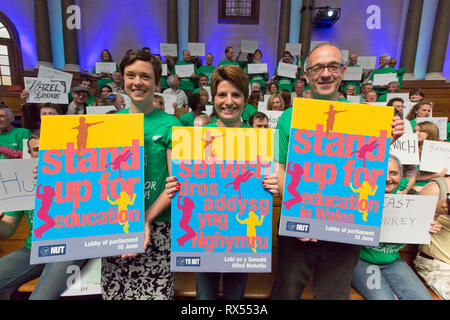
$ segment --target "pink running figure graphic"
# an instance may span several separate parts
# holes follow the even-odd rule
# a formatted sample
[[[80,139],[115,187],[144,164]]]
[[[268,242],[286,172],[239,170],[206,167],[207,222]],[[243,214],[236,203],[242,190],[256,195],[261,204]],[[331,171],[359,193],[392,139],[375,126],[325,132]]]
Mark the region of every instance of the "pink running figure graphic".
[[[209,130],[208,129],[205,133],[206,138],[201,140],[205,141],[204,151],[205,149],[205,162],[208,164],[213,164],[215,160],[217,157],[217,155],[212,153],[213,143],[213,141],[217,138],[224,137],[222,136],[211,136],[211,134]]]
[[[71,128],[78,130],[77,139],[77,154],[78,158],[81,151],[87,147],[88,131],[89,128],[94,125],[99,124],[105,122],[103,121],[91,123],[87,123],[85,117],[80,117],[79,120],[79,125],[75,127]]]
[[[347,110],[338,111],[334,110],[334,106],[332,105],[329,106],[329,111],[323,113],[328,115],[326,125],[326,134],[328,137],[328,133],[333,130],[333,128],[335,120],[335,116],[337,113],[346,112]]]
[[[121,178],[121,163],[124,162],[126,163],[131,156],[132,156],[132,152],[129,150],[128,149],[125,153],[121,154],[120,154],[110,163],[106,165],[106,167],[111,166],[113,170],[119,170],[119,174]]]
[[[364,166],[365,168],[366,153],[368,152],[372,152],[377,146],[378,148],[378,144],[376,141],[372,142],[373,143],[363,145],[359,150],[352,152],[351,156],[352,155],[356,153],[358,154],[357,159],[363,159],[364,161]]]
[[[287,185],[287,190],[294,198],[291,199],[284,202],[284,206],[288,211],[294,205],[302,201],[302,198],[300,194],[297,190],[297,188],[302,178],[304,171],[301,165],[297,163],[292,164],[291,160],[288,165],[287,170],[286,172],[291,176],[291,180],[288,186]]]
[[[184,197],[183,203],[181,205],[181,200],[182,196],[179,196],[177,200],[177,208],[182,211],[182,217],[179,223],[179,227],[187,233],[177,239],[178,244],[183,247],[186,242],[191,239],[196,235],[195,231],[189,226],[189,222],[191,218],[193,210],[195,206],[194,202],[188,197]]]
[[[254,176],[254,172],[253,172],[249,170],[244,173],[240,175],[237,176],[234,181],[229,183],[225,185],[225,189],[226,188],[230,185],[233,185],[233,190],[238,190],[239,192],[239,198],[241,198],[241,194],[240,187],[241,183],[246,182]]]
[[[55,195],[55,191],[49,186],[45,186],[39,185],[37,189],[36,198],[41,199],[41,204],[40,208],[37,213],[37,217],[41,220],[45,222],[45,224],[37,228],[34,233],[37,238],[41,238],[43,233],[55,226],[54,220],[50,217],[48,213],[53,202],[53,198]],[[42,186],[42,194],[40,191]]]

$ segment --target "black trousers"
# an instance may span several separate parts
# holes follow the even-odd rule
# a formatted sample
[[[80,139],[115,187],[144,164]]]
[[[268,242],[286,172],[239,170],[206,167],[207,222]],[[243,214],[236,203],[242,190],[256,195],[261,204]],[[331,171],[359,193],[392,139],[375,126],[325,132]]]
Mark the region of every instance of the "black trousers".
[[[310,275],[314,270],[314,299],[327,300],[348,300],[350,294],[351,282],[353,271],[358,261],[360,252],[360,246],[347,244],[324,241],[312,242],[302,242],[298,239],[293,237],[278,236],[278,255],[276,279],[269,299],[280,300],[296,300],[300,298]]]

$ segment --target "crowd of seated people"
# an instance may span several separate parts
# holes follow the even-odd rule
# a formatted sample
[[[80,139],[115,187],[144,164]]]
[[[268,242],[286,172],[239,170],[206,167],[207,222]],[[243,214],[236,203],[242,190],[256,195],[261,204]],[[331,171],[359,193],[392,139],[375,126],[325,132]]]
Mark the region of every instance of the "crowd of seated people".
[[[231,65],[238,66],[246,76],[248,87],[238,89],[243,92],[248,89],[242,110],[239,115],[243,127],[268,128],[270,121],[265,111],[277,111],[281,114],[286,110],[293,107],[297,98],[311,99],[313,95],[307,80],[304,76],[304,60],[300,56],[295,57],[287,51],[283,53],[280,62],[298,65],[295,79],[278,75],[277,66],[272,76],[267,73],[255,74],[248,74],[248,65],[255,63],[263,63],[263,53],[259,49],[247,55],[247,61],[240,61],[241,50],[235,58],[234,47],[227,47],[223,58],[216,67],[211,52],[206,55],[205,66],[198,57],[191,56],[189,50],[184,50],[180,61],[175,57],[167,57],[162,61],[160,54],[149,54],[152,58],[167,66],[167,74],[162,75],[156,89],[151,102],[154,108],[166,113],[173,114],[178,109],[185,109],[186,113],[179,116],[179,124],[186,126],[215,126],[222,121],[222,115],[213,107],[211,112],[206,112],[211,97],[206,89],[210,88],[212,75],[218,67]],[[403,116],[405,101],[399,97],[386,101],[388,93],[398,93],[401,85],[404,70],[395,69],[396,59],[384,55],[379,59],[380,67],[374,70],[365,70],[360,81],[348,83],[343,82],[339,90],[339,96],[345,100],[351,96],[360,95],[359,102],[367,104],[381,102],[393,107],[406,120],[405,133],[417,133],[420,152],[424,140],[440,141],[436,125],[431,122],[417,123],[416,117],[429,117],[433,102],[425,101],[424,91],[419,88],[412,90],[409,94],[409,100],[413,104],[411,110]],[[114,105],[117,112],[125,108],[124,74],[117,64],[117,70],[110,74],[102,73],[97,76],[97,88],[92,88],[92,80],[81,77],[80,84],[73,87],[69,95],[70,104],[66,105],[44,104],[27,104],[28,92],[24,89],[21,94],[24,121],[28,126],[20,136],[32,139],[31,131],[40,129],[40,116],[65,114],[70,115],[87,114],[87,107]],[[367,299],[427,299],[432,298],[413,272],[401,261],[398,252],[403,245],[398,245],[392,254],[387,258],[378,252],[375,260],[374,253],[384,248],[365,248],[360,257],[359,266],[366,268],[370,264],[395,269],[394,278],[406,273],[410,276],[401,284],[399,291],[389,289],[390,279],[386,278],[385,285],[380,292],[367,291],[362,285],[367,281],[357,267],[353,276],[353,285]],[[448,300],[450,284],[436,281],[436,272],[442,277],[442,271],[437,272],[440,263],[449,269],[449,224],[443,212],[448,209],[444,202],[439,202],[437,211],[442,215],[436,215],[439,227],[431,228],[432,242],[429,246],[422,246],[415,263],[420,275],[428,285],[439,286],[438,292],[440,296]],[[446,169],[439,173],[422,172],[419,167],[402,166],[398,159],[390,158],[389,163],[392,172],[398,172],[397,176],[393,174],[388,176],[394,180],[387,182],[386,192],[409,194],[438,194],[445,184],[449,185],[449,178]],[[17,229],[17,217],[26,213],[0,214],[0,220],[8,224],[8,232],[0,233],[1,238],[8,238]],[[374,74],[397,73],[399,81],[393,81],[384,86],[373,86]],[[35,277],[45,275],[61,279],[60,270],[51,264],[31,274]],[[56,285],[45,295],[36,290],[35,298],[56,298],[61,292],[61,287]],[[180,77],[176,71],[177,66],[193,65],[193,73],[187,77]],[[20,154],[7,150],[3,153],[4,143],[0,142],[0,153],[5,158],[21,158]],[[101,62],[114,62],[109,51],[105,49],[101,54]],[[347,67],[357,67],[357,55],[351,52]],[[165,104],[164,95],[174,95],[176,101],[170,107]],[[0,292],[5,288],[17,287],[18,282],[2,287],[2,274],[0,271]],[[414,290],[404,293],[401,289],[412,285]],[[204,274],[199,276],[199,281],[209,281]],[[434,242],[444,249],[436,250],[433,246]],[[429,259],[439,264],[431,268]],[[237,279],[237,283],[242,284],[243,279]],[[450,270],[443,274],[448,277]],[[141,51],[150,51],[147,47]],[[4,134],[2,129],[0,140]],[[0,264],[5,261],[0,258]],[[259,109],[262,104],[265,108]]]

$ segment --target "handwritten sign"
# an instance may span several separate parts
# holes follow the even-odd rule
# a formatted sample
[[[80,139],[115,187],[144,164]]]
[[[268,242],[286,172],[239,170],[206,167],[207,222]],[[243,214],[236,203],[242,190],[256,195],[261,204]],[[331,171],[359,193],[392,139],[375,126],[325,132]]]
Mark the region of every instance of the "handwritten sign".
[[[39,68],[38,74],[37,78],[54,79],[62,79],[66,81],[66,88],[71,88],[72,78],[73,80],[73,75],[70,73],[65,72],[55,69],[47,67],[40,65]]]
[[[390,141],[393,108],[379,106],[367,107],[367,105],[309,99],[295,99],[291,127],[282,206],[279,228],[279,234],[289,236],[373,246],[378,244]]]
[[[428,231],[433,220],[438,197],[436,196],[423,196],[386,194],[384,198],[382,220],[382,224],[380,232],[380,242],[389,243],[395,243],[430,244],[430,235]]]
[[[160,55],[163,56],[168,56],[177,57],[178,55],[178,53],[177,44],[169,43],[160,43]]]
[[[416,119],[417,123],[425,122],[426,121],[434,123],[438,128],[439,132],[439,139],[442,140],[446,140],[447,138],[447,129],[448,117],[417,117]]]
[[[412,165],[416,165],[420,163],[419,155],[418,140],[417,135],[413,134],[404,134],[397,139],[394,143],[390,145],[390,153],[398,158],[401,164],[406,165],[410,164]]]
[[[143,251],[144,231],[144,175],[143,114],[115,114],[113,115],[80,115],[43,117],[41,125],[41,134],[36,187],[35,210],[32,235],[31,264],[83,259],[119,255],[125,253],[138,253]]]
[[[424,140],[422,148],[421,160],[420,167],[421,170],[426,171],[440,173],[445,167],[449,173],[450,171],[450,142],[444,142],[436,141]]]
[[[34,182],[33,171],[37,163],[37,159],[6,159],[0,161],[0,204],[1,212],[24,210],[29,210],[34,209],[35,187]]]
[[[264,114],[266,114],[269,120],[268,122],[269,128],[274,129],[275,129],[279,119],[281,116],[283,112],[283,111],[266,110],[265,112],[264,110]]]
[[[171,270],[185,272],[271,272],[272,196],[262,185],[262,181],[273,169],[273,130],[248,128],[182,127],[172,127],[173,150],[172,155],[172,174],[177,177],[181,186],[179,191],[172,200]]]
[[[62,79],[50,79],[40,78],[24,77],[24,81],[25,89],[29,92],[29,96],[27,100],[28,103],[44,103],[67,104],[68,102],[68,93],[69,87],[68,89],[66,80]]]

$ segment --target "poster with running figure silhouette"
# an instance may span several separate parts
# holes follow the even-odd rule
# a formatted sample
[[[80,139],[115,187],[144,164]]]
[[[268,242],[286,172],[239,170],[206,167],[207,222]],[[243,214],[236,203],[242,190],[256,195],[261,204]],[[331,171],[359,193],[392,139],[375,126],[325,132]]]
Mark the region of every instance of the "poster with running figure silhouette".
[[[31,264],[43,263],[101,257],[143,252],[144,232],[144,159],[143,114],[115,114],[113,115],[71,115],[43,117],[41,125],[40,147],[38,163],[32,236]]]
[[[382,215],[393,114],[393,108],[331,101],[296,99],[293,110],[280,221],[279,228],[279,235],[371,246],[378,245]]]
[[[273,172],[274,129],[196,127],[172,127],[172,175],[176,177],[180,188],[173,197],[171,211],[171,270],[181,272],[271,272],[272,235],[272,194],[264,188],[264,178]]]

